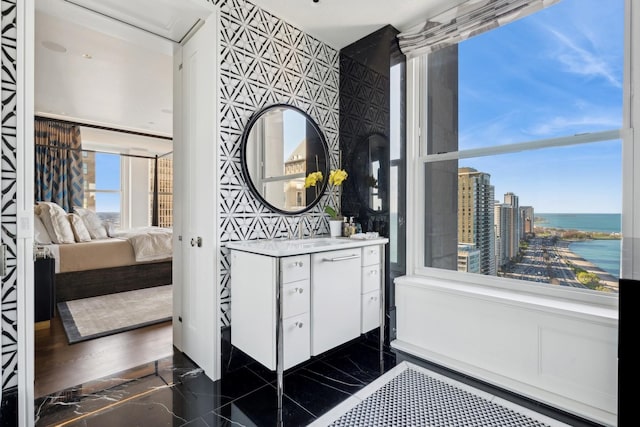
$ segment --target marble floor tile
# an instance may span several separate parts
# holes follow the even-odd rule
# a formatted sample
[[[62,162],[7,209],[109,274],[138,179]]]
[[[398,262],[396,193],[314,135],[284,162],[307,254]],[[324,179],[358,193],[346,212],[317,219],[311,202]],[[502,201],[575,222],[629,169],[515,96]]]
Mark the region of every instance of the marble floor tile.
[[[379,382],[382,375],[391,374],[402,367],[405,357],[387,348],[383,351],[382,364],[377,340],[364,336],[285,371],[283,410],[277,411],[276,374],[237,350],[229,346],[221,380],[213,382],[188,358],[176,350],[172,356],[105,378],[97,380],[46,396],[36,401],[37,420],[36,427],[54,426],[63,423],[70,427],[137,426],[246,427],[302,427],[323,420],[338,407],[352,406],[366,398],[363,394],[371,383]],[[429,363],[412,361],[430,370]],[[447,375],[446,370],[439,369],[440,374]]]

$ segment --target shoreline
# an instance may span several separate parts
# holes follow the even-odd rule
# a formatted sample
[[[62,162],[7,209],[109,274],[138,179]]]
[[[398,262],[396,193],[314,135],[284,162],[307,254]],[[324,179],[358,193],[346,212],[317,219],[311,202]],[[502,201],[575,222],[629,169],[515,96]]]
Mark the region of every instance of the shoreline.
[[[600,278],[600,282],[606,287],[617,292],[618,292],[618,279],[614,276],[599,267],[576,254],[569,249],[569,245],[574,241],[566,240],[558,240],[555,246],[556,250],[560,253],[562,258],[570,262],[576,266],[596,275]]]

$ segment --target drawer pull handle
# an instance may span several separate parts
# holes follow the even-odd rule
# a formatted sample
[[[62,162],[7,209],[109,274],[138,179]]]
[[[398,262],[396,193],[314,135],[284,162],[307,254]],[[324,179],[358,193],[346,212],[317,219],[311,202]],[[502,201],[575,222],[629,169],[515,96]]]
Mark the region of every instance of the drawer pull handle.
[[[293,263],[293,267],[303,267],[303,265],[304,265],[302,261],[297,261]]]
[[[304,288],[295,288],[294,287],[293,292],[296,293],[302,294],[304,292]]]
[[[355,259],[359,258],[360,256],[356,254],[352,255],[350,255],[333,258],[324,258],[324,261],[331,262],[335,262],[348,260]]]
[[[297,321],[294,325],[299,328],[303,328],[304,325],[303,322]]]
[[[373,301],[377,301],[378,299],[378,297],[376,296],[372,296],[370,299]]]
[[[370,275],[373,276],[377,275],[378,273],[378,271],[376,270],[372,270],[371,272],[370,270]]]

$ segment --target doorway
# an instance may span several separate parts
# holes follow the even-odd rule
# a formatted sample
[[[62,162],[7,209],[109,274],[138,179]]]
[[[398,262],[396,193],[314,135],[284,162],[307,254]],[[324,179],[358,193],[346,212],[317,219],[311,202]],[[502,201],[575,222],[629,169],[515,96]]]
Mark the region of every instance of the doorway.
[[[30,368],[33,364],[33,342],[24,336],[21,335],[20,339],[27,343],[26,348],[26,356],[21,359],[27,361],[22,366],[21,372],[27,372],[21,376],[25,381],[19,380],[19,387],[21,394],[24,390],[28,399],[21,399],[20,408],[20,412],[22,416],[32,420],[33,412],[33,401],[28,397],[34,395],[29,391],[33,391],[32,387],[28,386],[28,384],[33,384],[34,374],[34,370]],[[183,317],[180,306],[176,308],[174,305],[174,326],[170,332],[169,342],[176,346],[179,350],[183,350],[188,354],[183,348],[180,326],[176,327],[176,319]],[[25,321],[24,335],[27,335],[33,331],[33,318],[31,309],[28,307],[24,307],[25,312],[22,317]],[[33,278],[26,274],[24,278],[25,282],[27,301],[29,300],[28,295],[33,296]],[[21,174],[21,178],[23,178],[25,183],[29,182],[33,183],[32,169],[27,168],[25,173]],[[28,104],[25,108],[25,125],[29,117],[33,117],[33,110],[29,111],[29,107]],[[25,126],[27,130],[25,133],[26,137],[26,141],[25,144],[33,143],[29,136],[29,129],[32,129],[32,124],[31,127]],[[26,42],[27,46],[27,54],[29,51],[33,52],[34,47],[32,42],[27,38]],[[182,50],[179,44],[174,44],[173,54]],[[33,89],[33,81],[31,81],[29,85],[27,82],[26,97],[29,95],[29,88]],[[180,271],[180,267],[181,261],[174,259],[174,263],[177,262],[177,270]],[[33,20],[26,19],[27,33],[29,30],[29,22],[33,23]],[[33,191],[29,192],[28,190],[32,186],[24,185],[27,189],[26,194],[33,194]],[[208,5],[203,0],[203,6],[207,5],[206,9],[211,9],[213,6]],[[216,375],[215,368],[212,373],[210,370],[207,374],[215,376]],[[181,296],[182,289],[178,289],[177,292],[179,297]],[[182,112],[174,107],[174,113],[180,113]],[[177,229],[179,233],[181,231],[180,224],[177,224]],[[220,350],[216,350],[215,358],[220,359],[217,354]],[[178,305],[182,303],[182,299],[183,298],[178,298]],[[217,312],[217,310],[212,310],[209,306],[209,311]],[[175,80],[173,83],[169,83],[170,85],[175,86]],[[182,103],[177,103],[179,109]],[[101,19],[107,19],[103,15]],[[195,30],[192,26],[189,30]],[[29,248],[25,248],[27,254]],[[36,12],[31,9],[32,14]],[[176,244],[174,241],[174,248],[176,248]],[[193,7],[191,6],[185,6],[186,8]],[[94,58],[84,58],[88,60]],[[219,334],[213,334],[217,337]],[[26,153],[30,153],[28,149]],[[178,177],[178,181],[182,180]],[[176,277],[174,271],[174,279]],[[218,326],[215,330],[219,330]],[[218,338],[215,342],[219,342]],[[129,343],[127,347],[131,347]],[[31,47],[28,46],[31,42]],[[185,170],[183,168],[178,170]],[[28,166],[28,161],[26,162]],[[217,364],[219,365],[219,360]]]

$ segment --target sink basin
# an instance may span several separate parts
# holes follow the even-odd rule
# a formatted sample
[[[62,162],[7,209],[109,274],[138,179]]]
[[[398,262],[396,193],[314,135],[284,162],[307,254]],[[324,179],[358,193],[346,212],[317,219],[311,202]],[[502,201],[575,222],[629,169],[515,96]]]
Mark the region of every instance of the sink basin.
[[[344,244],[349,243],[349,240],[344,239],[330,238],[308,238],[310,239],[305,239],[285,240],[281,242],[288,245],[292,245],[296,247],[309,248],[325,246],[331,246]]]

